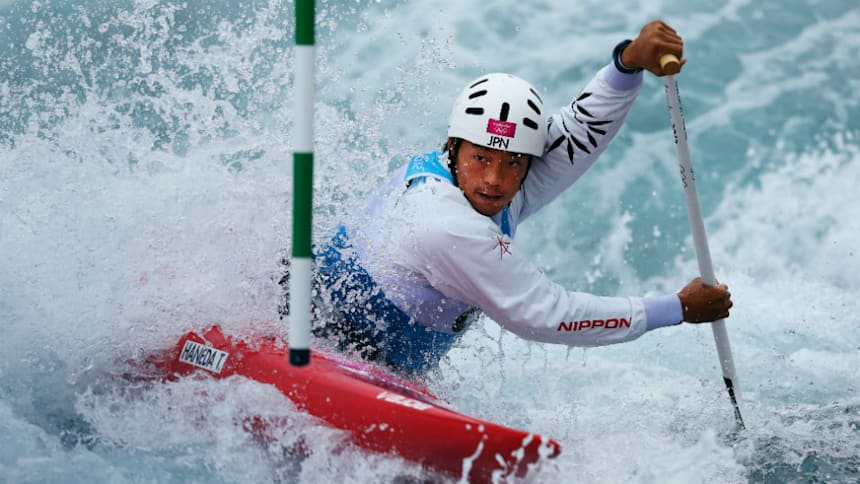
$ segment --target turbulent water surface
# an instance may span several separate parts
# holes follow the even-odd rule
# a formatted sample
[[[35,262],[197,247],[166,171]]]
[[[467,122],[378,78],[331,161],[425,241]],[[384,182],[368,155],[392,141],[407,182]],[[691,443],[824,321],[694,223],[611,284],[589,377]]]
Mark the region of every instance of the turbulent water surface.
[[[854,482],[860,479],[860,302],[860,225],[855,185],[860,176],[860,8],[854,0],[616,1],[543,2],[458,0],[394,1],[318,0],[316,235],[320,240],[342,214],[412,153],[434,149],[443,138],[449,106],[462,84],[482,72],[508,71],[533,81],[551,106],[565,105],[608,59],[613,46],[653,18],[665,18],[685,37],[687,64],[679,80],[717,277],[730,285],[736,305],[728,322],[748,430],[737,436],[709,328],[686,325],[660,330],[629,344],[587,350],[528,344],[485,320],[463,340],[429,382],[433,390],[464,412],[557,438],[565,450],[530,477],[530,482]],[[392,457],[369,455],[343,445],[343,435],[306,418],[275,390],[246,380],[191,378],[165,384],[141,380],[129,362],[171,345],[182,332],[217,321],[233,334],[286,334],[277,316],[279,259],[290,245],[294,3],[286,1],[0,1],[0,482],[387,482],[429,478],[423,469]],[[516,249],[528,251],[547,273],[566,286],[613,296],[675,291],[697,272],[661,81],[649,75],[627,125],[599,163],[571,190],[520,229]],[[262,441],[244,430],[251,415],[278,423]]]

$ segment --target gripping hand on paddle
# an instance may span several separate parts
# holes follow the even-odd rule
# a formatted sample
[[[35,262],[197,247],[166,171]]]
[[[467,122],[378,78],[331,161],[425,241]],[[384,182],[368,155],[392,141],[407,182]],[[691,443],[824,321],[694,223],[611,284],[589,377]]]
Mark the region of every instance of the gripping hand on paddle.
[[[733,305],[727,286],[719,283],[715,286],[710,286],[703,283],[701,278],[697,277],[683,288],[678,294],[681,301],[683,316],[683,320],[692,323],[699,323],[710,322],[729,317],[729,310]]]
[[[655,20],[645,25],[641,30],[639,36],[628,45],[621,54],[621,62],[626,66],[632,68],[642,68],[658,76],[674,74],[682,68],[686,61],[683,57],[683,41],[674,29],[660,20]],[[660,63],[660,57],[669,53],[680,59],[680,65],[674,71],[664,70]]]

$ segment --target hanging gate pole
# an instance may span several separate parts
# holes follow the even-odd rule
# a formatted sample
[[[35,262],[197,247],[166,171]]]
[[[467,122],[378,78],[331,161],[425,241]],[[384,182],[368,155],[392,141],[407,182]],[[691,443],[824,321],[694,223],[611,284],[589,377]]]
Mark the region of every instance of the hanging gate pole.
[[[290,298],[289,355],[290,363],[295,366],[306,366],[310,360],[310,328],[311,306],[312,250],[313,155],[313,126],[315,53],[314,42],[314,0],[296,0],[295,97],[296,114],[294,120],[295,148],[293,159],[293,235],[290,282]]]

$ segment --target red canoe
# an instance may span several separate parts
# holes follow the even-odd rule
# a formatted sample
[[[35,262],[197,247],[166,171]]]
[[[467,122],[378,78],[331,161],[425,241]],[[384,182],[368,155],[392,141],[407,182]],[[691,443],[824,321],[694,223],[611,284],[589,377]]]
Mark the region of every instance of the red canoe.
[[[273,338],[262,338],[250,344],[224,335],[219,327],[213,327],[200,334],[188,332],[166,357],[149,361],[170,379],[203,370],[218,378],[240,375],[275,387],[294,402],[299,409],[319,418],[336,428],[348,431],[354,444],[371,451],[396,455],[454,477],[467,476],[470,482],[484,482],[508,476],[522,477],[543,458],[558,456],[560,445],[554,440],[467,416],[454,411],[419,385],[387,374],[369,365],[346,361],[315,351],[309,365],[295,368],[288,363],[288,348]]]

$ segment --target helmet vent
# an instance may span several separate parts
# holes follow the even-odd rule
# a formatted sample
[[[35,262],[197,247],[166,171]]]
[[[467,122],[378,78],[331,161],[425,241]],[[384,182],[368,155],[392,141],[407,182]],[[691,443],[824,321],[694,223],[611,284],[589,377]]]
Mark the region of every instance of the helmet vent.
[[[524,118],[522,122],[524,125],[528,127],[536,130],[540,128],[539,127],[537,123],[531,119],[527,118]]]
[[[486,90],[482,90],[473,93],[469,95],[469,99],[473,99],[476,98],[481,97],[487,94],[488,91]]]
[[[504,102],[501,106],[501,110],[499,116],[501,121],[507,121],[509,116],[510,107],[509,103]]]
[[[540,108],[531,100],[528,100],[527,104],[539,115],[541,114]]]
[[[484,109],[480,107],[468,107],[470,108],[466,108],[465,112],[466,114],[475,115],[481,115],[484,113]]]
[[[470,89],[475,87],[489,80],[489,78],[484,78],[480,80],[469,86]]]
[[[540,103],[543,104],[542,98],[540,96],[534,89],[530,88],[529,87],[530,92],[535,95]]]

